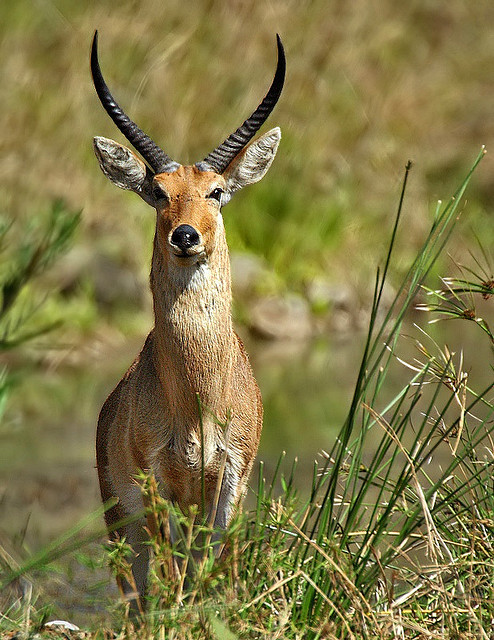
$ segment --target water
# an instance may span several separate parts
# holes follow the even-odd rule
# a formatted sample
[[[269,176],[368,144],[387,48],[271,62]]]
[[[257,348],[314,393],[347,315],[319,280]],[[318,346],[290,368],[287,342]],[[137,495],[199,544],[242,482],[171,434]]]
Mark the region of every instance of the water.
[[[89,358],[72,362],[70,354],[50,359],[51,365],[32,371],[24,385],[14,390],[8,419],[2,423],[0,455],[0,545],[18,559],[51,543],[100,506],[94,451],[95,424],[101,405],[139,350],[142,340],[122,343],[105,340],[90,346]],[[322,462],[320,451],[330,449],[347,414],[354,388],[365,339],[363,333],[345,336],[329,336],[308,342],[292,343],[260,342],[244,337],[263,394],[265,419],[258,459],[265,462],[265,476],[269,479],[281,452],[286,451],[287,470],[296,456],[298,460],[296,486],[302,495],[309,491],[314,461]],[[42,601],[55,605],[54,615],[84,626],[108,625],[108,613],[119,597],[106,567],[94,568],[94,559],[104,564],[101,544],[97,542],[82,549],[90,560],[89,565],[73,554],[63,557],[60,572],[33,576],[37,588],[42,587]],[[474,325],[456,322],[441,326],[435,336],[439,344],[448,343],[466,351],[465,365],[475,388],[484,388],[492,379],[492,350],[478,347],[487,344]],[[385,386],[385,396],[390,399],[410,378],[410,371],[395,360]],[[417,354],[411,339],[402,338],[398,347],[399,355],[411,362]],[[102,517],[96,517],[86,532],[103,530]],[[410,326],[404,333],[420,334]],[[252,490],[246,500],[253,504],[254,494]],[[18,551],[20,539],[25,551]],[[439,454],[434,463],[442,465]],[[386,406],[382,397],[378,408]]]
[[[87,362],[69,364],[66,359],[59,365],[32,372],[23,387],[14,391],[12,405],[1,434],[0,465],[0,527],[10,538],[23,531],[30,546],[36,549],[64,532],[100,504],[95,465],[94,444],[95,426],[100,406],[141,347],[141,339],[129,343],[93,345],[89,367]],[[301,343],[258,342],[246,337],[246,343],[263,396],[265,411],[264,427],[258,458],[264,461],[268,479],[281,452],[285,451],[288,465],[296,456],[299,460],[297,482],[302,492],[309,489],[314,459],[321,461],[320,452],[331,447],[349,408],[365,339],[363,333],[344,337],[332,336]],[[480,344],[488,345],[475,326],[459,322],[442,325],[440,341],[466,349],[465,367],[470,370],[472,383],[481,389],[492,380],[492,356],[489,348],[479,349]],[[390,397],[410,378],[410,372],[396,361],[386,383],[386,394]],[[411,361],[415,353],[413,342],[404,338],[399,343],[399,353]]]

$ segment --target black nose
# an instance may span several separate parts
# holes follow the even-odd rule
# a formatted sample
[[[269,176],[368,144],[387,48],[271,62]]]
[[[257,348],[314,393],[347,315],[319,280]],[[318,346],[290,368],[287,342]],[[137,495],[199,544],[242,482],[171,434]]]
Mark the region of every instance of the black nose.
[[[192,226],[185,224],[178,226],[173,232],[171,238],[171,242],[182,250],[186,250],[195,245],[199,244],[200,239],[197,231]]]

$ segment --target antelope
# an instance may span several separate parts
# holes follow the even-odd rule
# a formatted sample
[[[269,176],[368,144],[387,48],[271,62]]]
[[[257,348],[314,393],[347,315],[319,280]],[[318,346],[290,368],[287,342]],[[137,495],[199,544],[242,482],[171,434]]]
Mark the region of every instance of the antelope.
[[[96,443],[97,465],[102,501],[117,498],[117,503],[104,513],[110,539],[124,538],[133,548],[132,572],[141,600],[145,593],[149,560],[144,518],[127,525],[120,522],[126,517],[143,511],[142,496],[134,478],[140,470],[151,470],[158,481],[160,494],[184,511],[201,503],[202,477],[204,473],[206,512],[211,512],[221,461],[226,457],[213,526],[221,530],[227,527],[244,496],[261,435],[263,410],[261,396],[243,344],[232,327],[230,262],[221,210],[237,190],[264,177],[274,158],[282,135],[278,126],[252,141],[280,98],[285,76],[285,58],[281,39],[277,36],[278,61],[274,79],[264,99],[248,119],[203,160],[187,167],[174,161],[124,113],[113,97],[103,77],[98,60],[98,35],[95,31],[91,53],[91,71],[97,95],[112,120],[141,157],[123,145],[103,137],[94,137],[94,150],[103,173],[118,187],[133,191],[157,211],[150,277],[155,323],[141,351],[104,404],[99,415]],[[217,424],[229,422],[227,442],[224,429]],[[129,585],[123,587],[127,594],[133,591]]]

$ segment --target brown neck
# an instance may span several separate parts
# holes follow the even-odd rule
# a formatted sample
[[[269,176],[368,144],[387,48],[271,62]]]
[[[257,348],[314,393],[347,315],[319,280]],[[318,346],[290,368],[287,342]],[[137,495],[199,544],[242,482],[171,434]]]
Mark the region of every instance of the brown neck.
[[[231,317],[231,288],[229,256],[223,229],[217,229],[215,248],[208,260],[200,264],[182,267],[163,256],[155,239],[151,273],[151,287],[154,304],[155,322],[153,347],[155,366],[160,377],[168,405],[172,411],[183,412],[185,407],[192,420],[197,416],[197,393],[203,406],[222,420],[234,354],[234,335]]]

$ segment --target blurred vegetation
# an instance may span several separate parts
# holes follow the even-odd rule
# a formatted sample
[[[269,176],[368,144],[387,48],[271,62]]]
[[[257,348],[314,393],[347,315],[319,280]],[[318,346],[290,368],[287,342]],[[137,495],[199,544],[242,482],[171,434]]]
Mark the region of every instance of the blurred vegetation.
[[[5,351],[23,344],[51,331],[63,322],[60,309],[58,318],[44,319],[45,306],[44,291],[39,292],[39,281],[41,276],[47,272],[61,255],[66,252],[80,219],[80,213],[74,213],[67,210],[63,202],[56,200],[48,214],[40,213],[33,218],[25,228],[20,229],[20,224],[14,225],[12,220],[0,218],[0,351]],[[65,309],[64,318],[68,317]]]
[[[5,208],[23,222],[61,196],[72,209],[83,209],[83,227],[77,251],[73,253],[74,277],[85,280],[84,300],[92,290],[100,318],[127,299],[129,307],[146,311],[138,330],[149,325],[146,285],[154,221],[153,213],[135,195],[118,191],[101,175],[90,144],[94,134],[123,139],[100,106],[93,90],[88,67],[89,47],[94,28],[100,29],[101,66],[112,90],[124,108],[171,156],[184,163],[198,161],[235,129],[256,105],[269,85],[275,65],[275,32],[282,34],[288,60],[287,86],[267,126],[281,125],[283,138],[276,162],[263,182],[237,195],[224,212],[231,249],[262,255],[275,273],[276,287],[302,290],[314,276],[322,274],[332,282],[345,282],[369,299],[371,266],[383,248],[383,227],[389,227],[403,166],[410,157],[415,163],[406,210],[408,235],[395,270],[403,269],[423,235],[434,198],[451,191],[463,174],[465,158],[474,157],[483,143],[489,145],[494,127],[491,115],[490,75],[494,58],[494,41],[487,26],[494,22],[494,4],[484,1],[468,5],[459,0],[432,3],[422,0],[407,3],[280,0],[272,2],[205,0],[189,3],[155,0],[114,2],[61,0],[22,0],[0,6],[0,77],[4,90],[0,96],[3,127],[0,145],[1,195]],[[491,210],[493,164],[488,155],[469,203],[469,220],[479,228],[480,213]],[[100,281],[113,283],[118,270],[136,279],[141,297],[125,286],[117,300],[108,301]],[[481,230],[486,245],[493,241],[493,225]],[[125,323],[128,316],[116,315],[111,324]]]
[[[92,136],[103,135],[123,141],[96,98],[89,74],[89,47],[94,30],[99,28],[101,65],[110,86],[125,110],[172,156],[185,164],[202,158],[244,120],[267,90],[275,65],[275,32],[282,34],[289,68],[284,93],[266,127],[280,125],[283,137],[277,159],[263,182],[238,194],[224,212],[231,250],[256,254],[274,272],[265,287],[303,291],[314,277],[350,286],[364,303],[373,299],[375,263],[385,250],[407,159],[415,160],[403,213],[404,238],[398,237],[388,277],[395,291],[426,238],[436,199],[453,191],[483,143],[489,149],[494,128],[491,103],[494,3],[414,0],[409,3],[326,0],[221,1],[135,0],[19,0],[0,3],[0,110],[3,130],[0,141],[1,253],[0,384],[2,525],[18,529],[23,550],[0,541],[1,570],[34,577],[44,603],[72,602],[79,618],[103,614],[101,601],[117,602],[101,572],[92,573],[105,559],[70,555],[71,566],[60,571],[55,589],[43,581],[48,563],[77,546],[66,544],[83,526],[73,524],[98,501],[93,461],[93,424],[102,399],[139,346],[139,338],[123,352],[124,335],[145,333],[151,322],[147,282],[155,215],[136,196],[116,189],[102,176],[92,151]],[[240,576],[205,574],[204,582],[226,588],[223,608],[208,619],[218,638],[241,636],[253,625],[262,633],[301,637],[311,619],[320,637],[343,636],[345,624],[360,637],[359,606],[374,598],[375,614],[363,615],[365,631],[380,637],[399,631],[402,613],[428,637],[446,627],[452,637],[474,637],[492,621],[492,441],[483,438],[492,428],[492,391],[474,393],[468,361],[482,368],[479,354],[491,356],[492,327],[480,307],[492,296],[492,226],[493,160],[487,153],[468,193],[468,222],[449,244],[461,273],[437,286],[432,277],[422,309],[478,330],[488,348],[477,347],[459,358],[426,338],[408,364],[414,375],[408,386],[395,390],[398,361],[392,370],[378,333],[363,360],[348,420],[342,369],[349,357],[311,351],[334,380],[300,383],[300,370],[311,365],[305,352],[294,366],[265,353],[280,373],[263,385],[268,407],[266,437],[275,440],[272,448],[318,446],[310,437],[323,424],[327,438],[336,423],[344,425],[333,449],[314,470],[310,508],[325,522],[313,533],[302,498],[295,500],[292,474],[284,477],[280,501],[260,474],[256,512],[232,538],[245,544]],[[407,546],[416,534],[425,554],[442,545],[441,555],[430,566],[396,567],[395,517],[409,523]],[[35,618],[40,630],[48,612],[34,606],[28,587],[22,585],[20,608],[11,610],[4,629],[28,630]],[[449,456],[438,477],[428,477],[428,463],[440,441]],[[277,431],[274,414],[302,417],[290,436]],[[433,512],[434,537],[424,540],[425,503],[420,503],[422,489]],[[314,385],[325,399],[307,411],[301,400]],[[464,259],[477,234],[481,241],[480,264]],[[5,367],[15,372],[17,386],[7,418],[4,412],[11,382]],[[93,527],[85,542],[101,534],[102,522],[98,513],[82,522]],[[444,403],[416,406],[441,387]],[[383,319],[397,333],[405,301],[394,302],[399,320]],[[435,266],[439,273],[452,273],[443,253]],[[329,550],[341,570],[328,570],[324,556]],[[76,245],[67,252],[81,212]],[[195,623],[203,612],[182,609]],[[45,348],[25,352],[33,339]],[[252,620],[238,604],[252,604]],[[319,536],[315,547],[300,534]],[[51,542],[32,557],[25,547],[38,548]],[[458,595],[458,584],[466,585],[467,598]],[[30,363],[43,365],[26,375]],[[413,589],[427,579],[416,598]],[[64,527],[70,532],[52,542]],[[396,511],[386,517],[386,503]],[[486,409],[479,420],[477,404]]]
[[[474,639],[491,637],[494,608],[492,562],[494,543],[494,497],[492,486],[494,463],[493,383],[477,388],[464,364],[464,357],[439,346],[425,331],[416,345],[419,356],[406,361],[398,356],[398,341],[408,311],[452,235],[468,182],[483,156],[483,151],[453,197],[437,209],[430,229],[404,275],[391,302],[380,309],[401,229],[402,202],[408,176],[407,172],[383,268],[377,271],[365,344],[349,410],[331,447],[313,466],[309,495],[304,495],[296,485],[296,460],[287,467],[282,453],[272,475],[260,463],[253,509],[238,513],[226,533],[213,530],[214,512],[203,519],[204,507],[195,504],[187,515],[161,497],[153,474],[139,474],[151,551],[148,591],[133,616],[123,591],[112,596],[107,580],[99,578],[102,566],[107,565],[115,576],[134,585],[129,560],[133,551],[123,539],[95,550],[90,545],[103,535],[94,520],[101,522],[102,506],[36,552],[13,557],[0,543],[0,633],[9,638],[59,638],[97,640],[117,637],[128,640],[204,638],[210,640],[245,638],[309,640]],[[494,344],[491,329],[479,315],[480,305],[494,298],[491,255],[481,247],[475,269],[465,269],[461,277],[444,278],[442,290],[430,290],[430,302],[422,308],[434,319],[445,317],[471,322],[476,332],[476,350]],[[397,367],[406,366],[410,377],[397,392],[393,390]],[[58,572],[58,591],[53,590],[54,577]],[[225,450],[221,463],[223,470],[228,456]]]
[[[25,229],[8,217],[0,215],[0,356],[2,356],[0,370],[0,432],[4,433],[2,419],[13,380],[9,373],[7,355],[13,352],[12,358],[19,360],[22,348],[34,341],[38,341],[70,319],[69,302],[65,296],[58,297],[60,293],[47,275],[60,257],[67,252],[80,220],[80,212],[69,211],[62,201],[56,201],[48,212],[39,212],[29,223]],[[17,367],[16,376],[19,381],[26,376],[20,373],[22,367]]]
[[[14,505],[32,501],[41,483],[49,495],[45,502],[57,512],[59,490],[71,487],[64,514],[69,520],[82,485],[81,465],[86,486],[94,488],[92,432],[98,406],[133,357],[152,321],[147,282],[155,215],[136,195],[115,189],[101,173],[92,150],[92,136],[103,135],[124,141],[98,102],[89,74],[89,46],[96,27],[100,33],[100,58],[105,77],[121,105],[168,153],[183,163],[201,159],[243,121],[266,92],[276,64],[275,32],[283,36],[288,66],[285,92],[265,127],[280,125],[283,137],[276,161],[263,181],[237,194],[224,213],[231,250],[257,254],[269,270],[263,292],[283,288],[302,291],[314,276],[349,287],[366,308],[370,308],[375,263],[383,253],[407,159],[415,160],[403,213],[406,235],[399,245],[390,277],[392,291],[426,233],[436,198],[452,192],[482,143],[489,147],[492,138],[491,77],[494,43],[489,26],[494,23],[494,5],[484,0],[474,3],[416,0],[406,3],[331,0],[216,1],[102,0],[21,0],[0,3],[0,117],[0,195],[3,213],[15,223],[15,233],[20,239],[62,200],[67,211],[83,211],[75,246],[35,282],[36,302],[45,301],[28,331],[32,332],[65,320],[62,330],[47,335],[44,350],[23,350],[21,365],[41,364],[12,399],[8,431],[16,436],[3,442],[2,481],[29,467],[32,476]],[[299,413],[315,435],[328,437],[343,413],[342,387],[349,388],[355,366],[339,336],[334,336],[328,349],[314,349],[288,361],[263,349],[259,359],[269,360],[269,370],[257,367],[271,424],[295,424]],[[471,226],[487,248],[493,245],[494,226],[485,222],[491,218],[493,161],[489,152],[474,178],[468,204],[468,221],[448,246],[460,264],[471,242]],[[317,387],[323,394],[329,364],[339,371],[339,381],[310,410],[303,403]],[[279,448],[278,430],[273,426],[263,437],[273,451]],[[58,448],[64,452],[65,473],[74,472],[69,482],[59,478],[60,463]],[[300,449],[299,430],[294,427],[284,443]],[[2,360],[20,360],[18,350],[1,353]],[[296,396],[298,414],[284,398]],[[52,526],[55,519],[42,517],[39,526]],[[305,385],[300,382],[299,370],[304,369]],[[30,527],[38,535],[33,514]],[[352,334],[354,353],[359,343]]]
[[[348,286],[369,309],[375,261],[383,254],[405,162],[415,160],[403,214],[408,233],[399,246],[390,279],[394,287],[426,233],[436,198],[451,192],[483,142],[489,147],[493,131],[490,87],[494,42],[488,25],[494,24],[494,5],[484,0],[475,3],[414,1],[408,3],[355,1],[289,0],[266,2],[200,0],[185,4],[176,0],[123,0],[117,4],[108,0],[19,0],[0,3],[0,110],[2,125],[0,144],[0,194],[3,212],[15,222],[16,235],[29,234],[41,212],[51,212],[61,200],[69,211],[83,211],[76,246],[36,282],[37,301],[47,299],[31,330],[66,320],[49,352],[35,352],[35,362],[43,361],[35,383],[26,385],[14,406],[16,424],[26,425],[23,444],[56,421],[60,440],[64,424],[74,425],[73,398],[78,399],[77,417],[84,425],[93,424],[97,407],[116,378],[114,368],[123,372],[152,321],[147,282],[155,215],[137,196],[114,188],[100,172],[92,150],[92,136],[101,135],[123,140],[94,95],[89,69],[89,48],[94,29],[99,28],[101,65],[110,86],[123,107],[168,153],[183,163],[201,159],[250,114],[271,82],[276,56],[274,33],[282,34],[289,69],[284,93],[266,127],[280,125],[284,136],[275,163],[262,182],[239,193],[224,212],[231,249],[257,254],[272,271],[263,290],[288,289],[303,291],[315,276]],[[471,242],[471,226],[486,247],[493,246],[494,226],[490,225],[493,161],[488,153],[475,177],[468,204],[468,222],[449,247],[459,263]],[[277,379],[306,396],[308,387],[285,377],[289,368],[281,362]],[[266,380],[262,387],[285,412],[290,411],[283,398],[275,399],[274,380]],[[79,456],[84,437],[71,435],[70,450]],[[126,353],[115,354],[131,333],[138,336]],[[78,377],[64,375],[71,363],[80,368]],[[43,401],[48,394],[55,400],[47,409]],[[10,466],[19,460],[5,453]],[[304,353],[297,368],[308,363]]]

